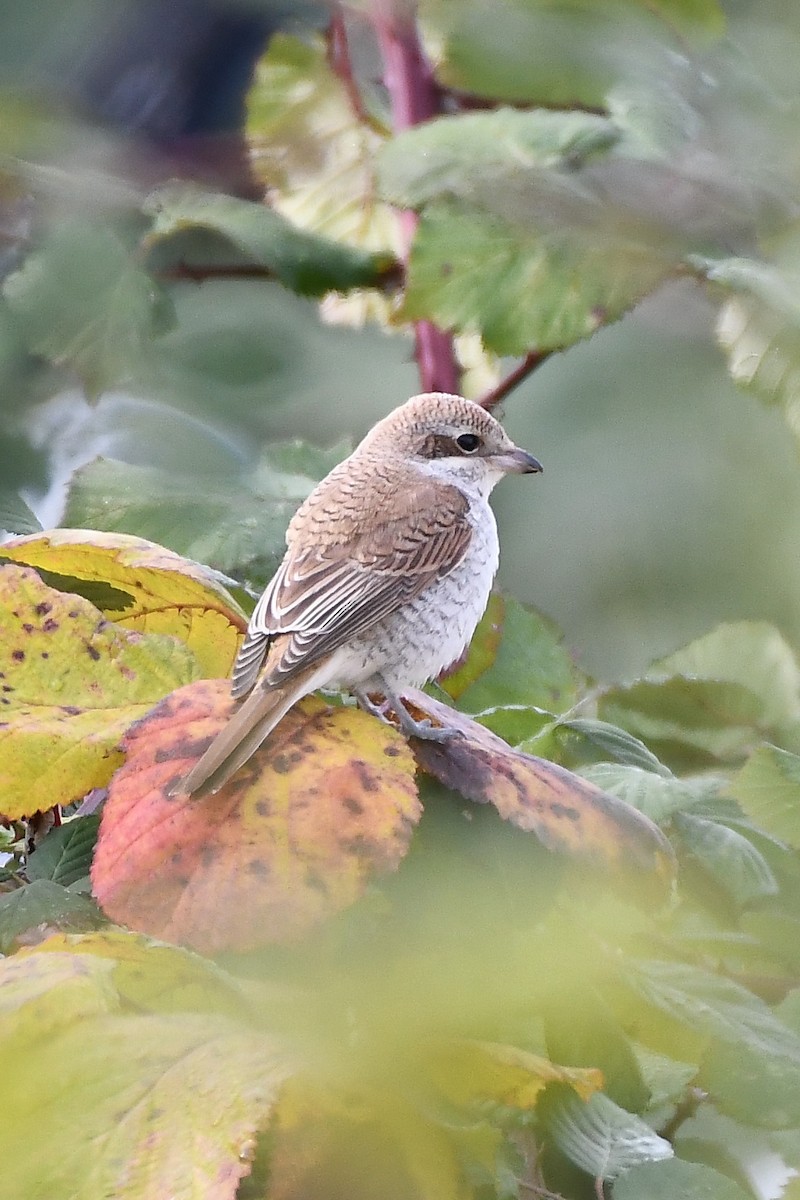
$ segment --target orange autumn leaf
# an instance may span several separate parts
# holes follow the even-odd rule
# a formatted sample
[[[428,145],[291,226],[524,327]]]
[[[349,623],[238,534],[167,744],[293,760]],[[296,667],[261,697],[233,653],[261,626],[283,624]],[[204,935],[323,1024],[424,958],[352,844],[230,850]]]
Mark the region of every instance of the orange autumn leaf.
[[[128,732],[123,744],[128,758],[112,781],[103,815],[92,872],[94,894],[108,916],[135,929],[210,953],[226,950],[242,951],[298,937],[319,921],[354,902],[375,875],[395,869],[406,852],[412,829],[420,814],[411,752],[400,736],[354,708],[334,708],[311,696],[293,708],[249,763],[220,792],[201,799],[169,794],[170,786],[189,769],[232,710],[226,681],[200,681],[174,692]]]

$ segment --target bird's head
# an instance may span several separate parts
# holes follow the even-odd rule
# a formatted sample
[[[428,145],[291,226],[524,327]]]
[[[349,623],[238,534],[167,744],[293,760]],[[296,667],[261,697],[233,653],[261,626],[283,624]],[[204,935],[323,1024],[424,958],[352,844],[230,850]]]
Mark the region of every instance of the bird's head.
[[[508,473],[538,473],[543,469],[537,459],[514,444],[498,421],[481,406],[458,395],[434,392],[415,396],[392,412],[374,427],[361,444],[360,450],[401,457],[423,471],[449,482],[461,481],[471,483],[487,494],[498,480]]]

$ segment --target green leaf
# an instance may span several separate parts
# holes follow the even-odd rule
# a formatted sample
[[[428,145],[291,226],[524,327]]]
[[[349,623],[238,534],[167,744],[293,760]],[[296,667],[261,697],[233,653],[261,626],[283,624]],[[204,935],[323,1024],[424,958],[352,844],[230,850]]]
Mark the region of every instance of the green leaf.
[[[667,777],[636,766],[620,763],[598,763],[581,769],[579,774],[605,791],[622,799],[657,822],[663,821],[678,813],[695,806],[712,796],[719,790],[720,782],[712,778],[699,778],[695,780],[682,780],[672,776]]]
[[[610,689],[599,699],[598,708],[602,718],[620,725],[645,741],[661,759],[677,768],[688,768],[740,761],[763,736],[760,718],[762,710],[758,697],[742,684],[712,680],[665,675],[660,677],[648,677],[634,684]]]
[[[697,1064],[684,1062],[672,1057],[658,1053],[640,1044],[635,1044],[634,1049],[644,1083],[649,1090],[648,1118],[655,1128],[661,1127],[661,1123],[653,1119],[653,1115],[662,1115],[665,1123],[671,1113],[664,1111],[672,1108],[685,1097],[686,1091],[698,1073]]]
[[[254,469],[233,480],[226,476],[192,476],[100,458],[75,473],[71,482],[64,522],[69,525],[144,536],[190,558],[204,562],[224,572],[238,571],[263,583],[272,574],[285,550],[285,529],[293,513],[321,477],[346,455],[348,448],[340,444],[325,452],[296,442],[270,446]]]
[[[731,782],[729,792],[740,804],[745,812],[758,826],[800,850],[800,757],[774,746],[768,745],[758,748]]]
[[[523,179],[516,189],[507,178],[469,183],[470,201],[437,200],[424,210],[411,250],[407,291],[401,317],[408,320],[431,319],[445,329],[480,333],[487,347],[499,354],[523,354],[532,349],[559,349],[591,335],[602,325],[618,318],[667,277],[677,261],[675,254],[651,235],[626,224],[612,204],[588,198],[569,177],[559,181],[554,193],[545,197],[548,213],[537,221],[534,183]],[[508,220],[498,209],[511,210]]]
[[[800,1067],[800,1039],[776,1017],[764,1001],[745,988],[725,978],[683,963],[651,960],[628,960],[622,971],[623,980],[647,1003],[667,1015],[678,1024],[687,1026],[698,1034],[741,1049],[746,1046],[765,1057],[784,1058],[797,1071]]]
[[[727,1176],[705,1165],[674,1158],[669,1161],[635,1166],[615,1182],[613,1192],[614,1200],[678,1200],[737,1200],[750,1200],[749,1194]]]
[[[642,738],[662,759],[683,767],[739,762],[765,737],[794,744],[800,736],[800,669],[792,651],[779,632],[767,623],[744,621],[724,624],[652,666],[643,679],[630,685],[609,689],[598,701],[599,714]]]
[[[67,891],[64,887],[50,880],[42,878],[14,891],[0,896],[0,953],[7,954],[11,951],[20,935],[41,926],[78,931],[94,928],[104,921],[95,903],[84,896]]]
[[[709,1093],[717,1107],[728,1116],[752,1126],[780,1129],[800,1125],[800,1089],[798,1085],[799,1067],[797,1057],[787,1057],[778,1052],[767,1052],[746,1043],[738,1046],[729,1043],[712,1045],[705,1055],[699,1082]]]
[[[83,817],[74,818],[49,832],[42,842],[28,858],[26,872],[29,879],[47,879],[66,888],[89,874],[100,818],[97,814]]]
[[[341,291],[378,284],[394,262],[391,254],[367,252],[300,229],[265,205],[199,189],[188,185],[176,185],[153,192],[145,204],[145,212],[154,219],[146,244],[152,247],[177,234],[196,229],[209,231],[227,240],[251,262],[264,267],[286,286],[301,295],[321,296],[330,291]]]
[[[597,990],[588,982],[578,995],[571,987],[556,988],[553,997],[549,998],[543,1013],[547,1052],[552,1061],[574,1066],[590,1063],[602,1072],[604,1092],[621,1107],[639,1112],[646,1106],[650,1094],[629,1039],[612,1010]]]
[[[673,29],[684,38],[702,40],[720,35],[724,28],[724,14],[716,0],[662,0],[652,5],[640,0],[627,0],[614,4],[555,4],[540,0],[495,0],[490,6],[478,0],[423,0],[421,16],[433,26],[442,42],[438,73],[447,86],[503,100],[568,105],[577,103],[594,107],[602,104],[606,89],[624,72],[631,74],[656,38],[670,40]]]
[[[739,906],[744,907],[757,900],[777,894],[778,884],[774,874],[765,858],[753,844],[739,832],[722,823],[687,813],[677,813],[675,820],[676,826],[692,856],[697,859]]]
[[[655,667],[656,672],[710,680],[719,680],[741,685],[757,696],[761,705],[759,720],[764,727],[777,728],[800,721],[800,667],[792,649],[780,632],[767,622],[741,621],[723,624],[662,660]]]
[[[608,118],[582,112],[556,112],[543,109],[523,112],[511,109],[501,109],[494,112],[442,117],[399,134],[382,148],[378,156],[378,178],[382,190],[396,204],[415,209],[444,196],[464,197],[471,181],[481,173],[495,175],[502,173],[554,169],[567,165],[573,169],[591,155],[608,150],[618,138],[618,130]]]
[[[42,245],[26,258],[21,268],[6,278],[2,292],[31,352],[79,376],[90,397],[129,378],[148,340],[164,326],[164,300],[150,276],[136,266],[129,250],[107,227],[76,221],[53,228]]]
[[[547,1134],[570,1161],[596,1179],[613,1179],[638,1164],[657,1161],[672,1157],[672,1146],[641,1119],[616,1105],[606,1096],[599,1092],[584,1103],[572,1092],[559,1088],[557,1096],[547,1097],[540,1110]]]
[[[494,594],[476,631],[465,663],[441,681],[443,689],[456,700],[461,710],[487,718],[496,706],[506,707],[516,705],[546,710],[546,714],[564,711],[575,703],[582,678],[552,623],[533,609],[512,598]]]
[[[43,528],[34,513],[18,493],[0,488],[0,531],[18,534],[28,534],[38,532]]]
[[[627,731],[605,721],[586,718],[575,718],[556,721],[554,728],[559,741],[568,745],[573,752],[580,753],[584,744],[596,751],[598,755],[623,765],[632,766],[668,779],[673,778],[672,774],[640,740]]]
[[[729,372],[736,382],[752,389],[767,403],[779,406],[795,436],[800,436],[800,275],[797,262],[797,233],[793,230],[776,262],[738,257],[719,260],[693,258],[693,263],[703,271],[709,281],[723,289],[727,296],[719,311],[716,330],[718,341],[727,354]]]

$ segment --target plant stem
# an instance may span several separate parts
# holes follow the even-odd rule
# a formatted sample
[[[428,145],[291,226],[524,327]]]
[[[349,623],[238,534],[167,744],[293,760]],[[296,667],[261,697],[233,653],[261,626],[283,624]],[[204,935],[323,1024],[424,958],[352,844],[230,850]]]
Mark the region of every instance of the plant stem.
[[[421,46],[415,21],[415,5],[401,0],[373,0],[370,15],[383,62],[384,82],[389,94],[394,127],[397,132],[411,128],[438,114],[440,110],[440,94],[429,63]],[[424,391],[458,392],[460,384],[460,373],[455,356],[452,337],[428,321],[417,321],[415,325],[415,355]],[[399,214],[403,259],[407,263],[418,222],[417,215],[408,209]]]
[[[550,355],[553,351],[532,351],[492,389],[484,394],[479,401],[480,405],[488,410],[496,406],[530,374],[542,364]]]

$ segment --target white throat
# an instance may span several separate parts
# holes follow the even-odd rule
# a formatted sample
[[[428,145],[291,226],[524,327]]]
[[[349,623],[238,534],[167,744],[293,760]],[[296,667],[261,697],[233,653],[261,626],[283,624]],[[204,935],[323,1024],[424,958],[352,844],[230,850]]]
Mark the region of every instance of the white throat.
[[[458,488],[471,500],[478,500],[485,503],[495,486],[503,476],[504,471],[493,469],[488,465],[485,459],[476,458],[472,459],[441,458],[428,460],[418,460],[413,464],[417,470],[441,482]]]

